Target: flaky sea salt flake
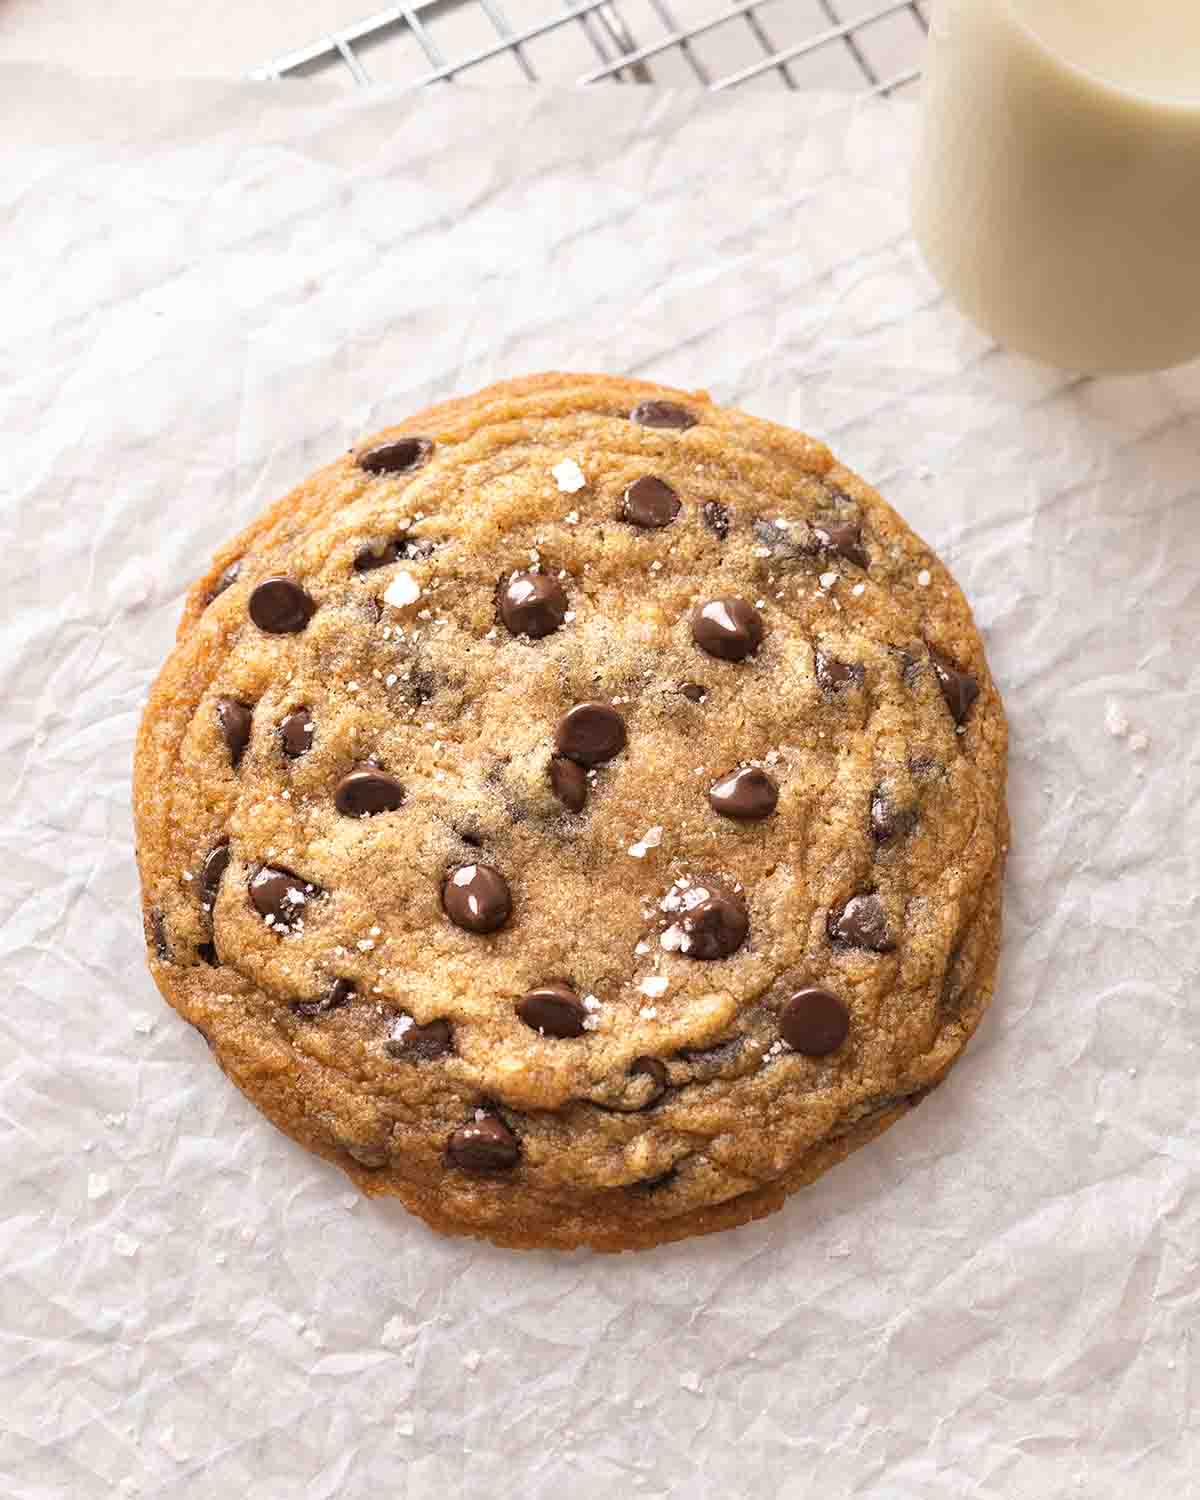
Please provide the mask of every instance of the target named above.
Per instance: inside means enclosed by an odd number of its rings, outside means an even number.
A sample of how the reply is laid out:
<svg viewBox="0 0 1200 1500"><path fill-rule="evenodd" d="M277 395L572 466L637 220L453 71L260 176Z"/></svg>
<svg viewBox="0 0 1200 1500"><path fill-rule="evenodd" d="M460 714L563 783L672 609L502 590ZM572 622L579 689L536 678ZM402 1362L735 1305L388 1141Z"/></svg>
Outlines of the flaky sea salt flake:
<svg viewBox="0 0 1200 1500"><path fill-rule="evenodd" d="M406 571L400 571L389 585L383 596L386 603L397 608L403 608L413 603L420 597L421 589L415 578Z"/></svg>
<svg viewBox="0 0 1200 1500"><path fill-rule="evenodd" d="M571 494L579 491L586 487L587 481L579 465L574 459L566 458L552 468L552 472L559 492Z"/></svg>

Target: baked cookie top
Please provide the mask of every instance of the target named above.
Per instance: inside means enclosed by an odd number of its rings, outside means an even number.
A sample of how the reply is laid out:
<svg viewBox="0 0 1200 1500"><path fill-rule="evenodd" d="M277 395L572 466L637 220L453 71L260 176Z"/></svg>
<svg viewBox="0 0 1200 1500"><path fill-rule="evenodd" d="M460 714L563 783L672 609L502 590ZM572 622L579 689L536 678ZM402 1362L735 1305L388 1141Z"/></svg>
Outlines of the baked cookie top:
<svg viewBox="0 0 1200 1500"><path fill-rule="evenodd" d="M135 806L150 967L167 1000L204 1033L225 1071L281 1128L345 1168L367 1192L393 1192L434 1225L518 1245L641 1246L761 1214L929 1090L963 1047L991 996L1005 833L1005 720L966 601L940 562L875 492L811 439L687 393L615 378L552 375L504 384L427 411L320 470L228 546L189 596L177 643L148 701L136 753Z"/></svg>

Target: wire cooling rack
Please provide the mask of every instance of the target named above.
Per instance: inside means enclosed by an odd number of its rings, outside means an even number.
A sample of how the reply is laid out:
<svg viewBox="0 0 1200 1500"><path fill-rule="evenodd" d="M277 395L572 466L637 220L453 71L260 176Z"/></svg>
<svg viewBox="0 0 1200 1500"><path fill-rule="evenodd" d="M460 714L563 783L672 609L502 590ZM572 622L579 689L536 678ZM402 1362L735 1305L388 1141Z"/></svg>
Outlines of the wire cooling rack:
<svg viewBox="0 0 1200 1500"><path fill-rule="evenodd" d="M879 94L898 94L916 84L931 0L410 0L388 7L274 59L253 73L258 80L300 76L338 77L350 84L405 83L413 87L461 79L490 85L523 80L588 83L607 81L701 86L716 91L745 86L848 89Z"/></svg>

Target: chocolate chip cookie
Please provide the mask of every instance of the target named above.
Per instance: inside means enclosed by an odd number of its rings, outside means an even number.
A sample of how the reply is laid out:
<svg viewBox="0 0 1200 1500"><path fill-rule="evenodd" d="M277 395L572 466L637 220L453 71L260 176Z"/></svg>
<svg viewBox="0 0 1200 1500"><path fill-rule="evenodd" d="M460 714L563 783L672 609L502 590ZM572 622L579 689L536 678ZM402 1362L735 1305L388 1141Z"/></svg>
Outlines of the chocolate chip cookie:
<svg viewBox="0 0 1200 1500"><path fill-rule="evenodd" d="M687 393L616 378L550 375L499 385L378 434L307 480L225 548L188 598L178 638L145 710L136 754L136 821L150 970L168 1001L203 1034L224 1071L283 1131L340 1166L369 1194L392 1193L432 1225L514 1246L641 1247L756 1219L914 1107L944 1076L988 1007L996 963L1005 847L1006 720L968 606L946 569L875 492L811 439Z"/></svg>

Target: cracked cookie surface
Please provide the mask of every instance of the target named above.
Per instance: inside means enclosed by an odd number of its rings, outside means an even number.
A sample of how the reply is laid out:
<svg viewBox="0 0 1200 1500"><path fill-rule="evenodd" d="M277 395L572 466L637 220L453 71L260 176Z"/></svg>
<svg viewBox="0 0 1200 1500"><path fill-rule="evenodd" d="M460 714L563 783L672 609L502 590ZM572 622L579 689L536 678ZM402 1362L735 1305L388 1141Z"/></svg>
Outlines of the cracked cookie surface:
<svg viewBox="0 0 1200 1500"><path fill-rule="evenodd" d="M285 1132L343 1167L367 1193L393 1193L434 1226L518 1246L636 1248L757 1218L908 1110L944 1076L988 1006L995 972L1005 845L1005 719L968 606L944 567L877 494L812 439L686 393L615 378L553 375L510 382L424 412L319 471L225 548L189 595L178 640L146 707L135 762L135 807L150 969L168 1001L203 1032L225 1072Z"/></svg>

